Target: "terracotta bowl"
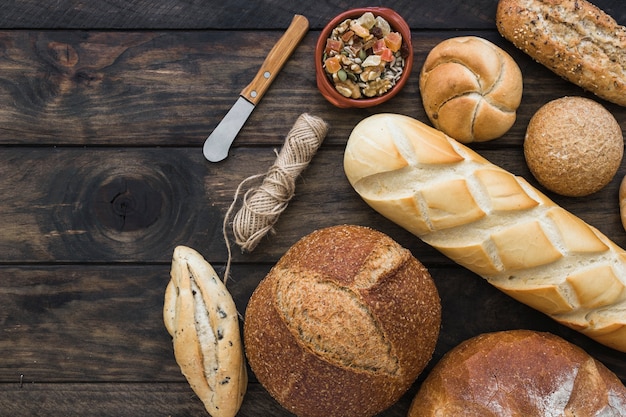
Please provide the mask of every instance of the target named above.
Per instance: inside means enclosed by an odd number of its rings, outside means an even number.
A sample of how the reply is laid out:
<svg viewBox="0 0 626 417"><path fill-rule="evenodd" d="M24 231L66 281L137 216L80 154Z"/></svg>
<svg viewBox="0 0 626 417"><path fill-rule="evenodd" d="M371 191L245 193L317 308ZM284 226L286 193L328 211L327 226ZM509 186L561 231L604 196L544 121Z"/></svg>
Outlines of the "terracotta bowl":
<svg viewBox="0 0 626 417"><path fill-rule="evenodd" d="M410 28L404 19L392 9L379 7L369 7L365 8L357 8L345 11L337 16L328 23L322 31L317 42L315 52L315 57L316 79L318 88L322 94L329 102L338 107L343 108L362 108L374 106L382 103L388 100L397 94L406 83L410 75L413 63L413 52ZM380 96L369 98L354 99L345 97L336 90L332 82L327 75L323 67L323 56L326 45L326 41L329 37L333 29L346 19L359 17L368 11L387 20L393 30L399 32L402 36L404 45L405 43L409 53L405 61L404 69L401 77L389 91Z"/></svg>

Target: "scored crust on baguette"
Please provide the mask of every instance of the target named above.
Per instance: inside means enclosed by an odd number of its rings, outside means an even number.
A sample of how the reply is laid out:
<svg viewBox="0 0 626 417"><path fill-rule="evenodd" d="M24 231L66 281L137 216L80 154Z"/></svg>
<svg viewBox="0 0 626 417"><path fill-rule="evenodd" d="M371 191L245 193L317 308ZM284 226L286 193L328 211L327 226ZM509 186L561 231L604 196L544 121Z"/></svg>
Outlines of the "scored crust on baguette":
<svg viewBox="0 0 626 417"><path fill-rule="evenodd" d="M234 417L238 412L247 388L247 374L239 326L239 317L232 297L210 264L194 249L179 245L174 251L171 270L171 279L166 288L163 313L165 326L173 339L174 354L181 371L212 417Z"/></svg>
<svg viewBox="0 0 626 417"><path fill-rule="evenodd" d="M626 106L626 28L620 25L610 16L596 6L585 0L500 0L496 11L496 24L501 35L535 60L548 68L558 75L604 99L623 106Z"/></svg>
<svg viewBox="0 0 626 417"><path fill-rule="evenodd" d="M559 206L523 179L487 161L475 152L439 131L409 117L395 114L378 114L362 120L352 131L345 150L344 167L347 178L359 195L376 211L417 236L456 262L481 276L493 285L518 300L612 348L626 352L626 252L599 231ZM380 163L379 148L389 149L387 155L396 154L399 160Z"/></svg>

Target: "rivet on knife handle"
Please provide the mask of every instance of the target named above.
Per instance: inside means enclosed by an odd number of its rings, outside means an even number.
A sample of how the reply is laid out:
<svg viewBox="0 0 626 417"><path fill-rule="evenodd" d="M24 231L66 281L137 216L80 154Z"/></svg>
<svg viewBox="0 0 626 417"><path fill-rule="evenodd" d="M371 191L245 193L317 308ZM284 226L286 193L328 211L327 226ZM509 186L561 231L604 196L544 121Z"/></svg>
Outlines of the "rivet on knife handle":
<svg viewBox="0 0 626 417"><path fill-rule="evenodd" d="M309 26L308 20L303 15L295 15L289 27L270 51L253 80L240 92L240 97L204 143L203 152L206 159L212 162L217 162L226 158L230 147L235 138L254 108L258 103L308 30Z"/></svg>

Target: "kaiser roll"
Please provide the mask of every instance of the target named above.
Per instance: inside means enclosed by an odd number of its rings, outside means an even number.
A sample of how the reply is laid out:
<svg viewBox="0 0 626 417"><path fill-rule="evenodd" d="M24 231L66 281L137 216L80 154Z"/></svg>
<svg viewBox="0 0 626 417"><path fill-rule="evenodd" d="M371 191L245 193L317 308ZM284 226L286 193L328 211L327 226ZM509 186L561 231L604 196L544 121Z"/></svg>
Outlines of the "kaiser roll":
<svg viewBox="0 0 626 417"><path fill-rule="evenodd" d="M523 86L522 74L517 64L509 54L488 40L473 36L467 36L448 39L438 44L430 51L422 68L420 79L420 89L423 105L430 120L435 127L460 142L465 143L486 141L498 138L508 131L516 121L516 112L521 102Z"/></svg>
<svg viewBox="0 0 626 417"><path fill-rule="evenodd" d="M622 160L624 143L620 126L611 113L600 104L593 100L581 97L563 97L546 103L533 116L528 125L524 143L524 154L531 172L538 182L551 191L564 196L579 197L594 193L608 184L617 172Z"/></svg>
<svg viewBox="0 0 626 417"><path fill-rule="evenodd" d="M408 417L447 416L493 417L510 416L539 417L550 416L626 416L626 388L615 374L580 348L553 334L526 330L512 330L479 335L462 343L447 353L434 367L421 386L410 408Z"/></svg>
<svg viewBox="0 0 626 417"><path fill-rule="evenodd" d="M244 328L244 343L250 367L258 380L283 407L300 417L360 417L373 416L395 403L408 389L430 360L438 337L441 317L441 304L436 287L426 268L405 249L385 234L362 226L341 225L318 230L304 237L290 248L261 282L251 297L245 313Z"/></svg>

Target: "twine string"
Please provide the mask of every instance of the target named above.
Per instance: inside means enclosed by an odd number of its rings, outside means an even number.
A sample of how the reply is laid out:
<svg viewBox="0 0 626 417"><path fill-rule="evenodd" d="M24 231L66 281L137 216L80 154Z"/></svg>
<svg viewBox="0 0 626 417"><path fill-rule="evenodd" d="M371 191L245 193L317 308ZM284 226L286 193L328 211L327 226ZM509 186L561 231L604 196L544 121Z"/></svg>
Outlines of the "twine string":
<svg viewBox="0 0 626 417"><path fill-rule="evenodd" d="M252 252L267 233L274 232L273 227L281 214L287 207L289 202L295 194L296 181L299 176L309 164L327 134L328 126L321 118L304 113L300 115L287 136L283 147L277 154L275 162L265 174L257 174L244 179L237 188L233 201L226 214L223 226L223 233L228 252L228 258L224 278L225 283L229 274L232 255L228 235L228 223L241 194L243 187L256 180L263 179L260 185L251 188L244 193L241 206L235 215L232 222L232 232L236 243L244 252Z"/></svg>

